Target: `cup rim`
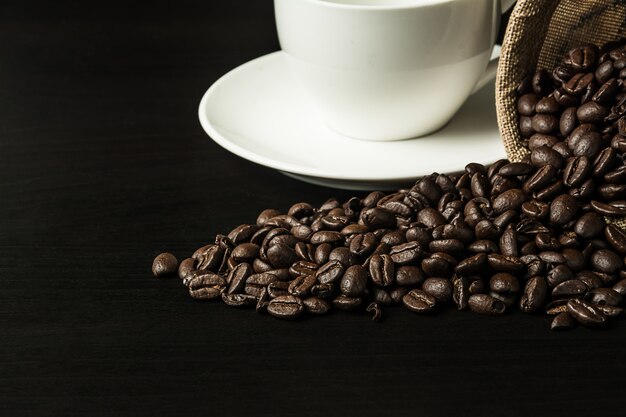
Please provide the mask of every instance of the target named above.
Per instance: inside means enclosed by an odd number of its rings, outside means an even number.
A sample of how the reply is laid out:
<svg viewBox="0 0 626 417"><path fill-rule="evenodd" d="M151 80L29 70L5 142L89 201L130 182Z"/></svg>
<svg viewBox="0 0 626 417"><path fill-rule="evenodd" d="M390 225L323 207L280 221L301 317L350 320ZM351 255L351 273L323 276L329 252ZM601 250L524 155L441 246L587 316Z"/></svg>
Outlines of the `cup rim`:
<svg viewBox="0 0 626 417"><path fill-rule="evenodd" d="M419 8L426 6L432 6L450 2L454 0L413 0L415 4L380 4L376 5L340 3L330 0L304 0L304 1L318 5L331 8L355 10L397 10Z"/></svg>

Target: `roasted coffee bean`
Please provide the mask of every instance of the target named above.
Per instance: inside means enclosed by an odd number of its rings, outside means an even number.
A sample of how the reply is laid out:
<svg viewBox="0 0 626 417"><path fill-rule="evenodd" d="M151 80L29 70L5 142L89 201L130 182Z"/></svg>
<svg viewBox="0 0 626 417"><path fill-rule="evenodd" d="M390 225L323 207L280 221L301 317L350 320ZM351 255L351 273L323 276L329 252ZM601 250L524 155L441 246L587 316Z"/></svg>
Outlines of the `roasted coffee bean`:
<svg viewBox="0 0 626 417"><path fill-rule="evenodd" d="M560 312L562 313L557 314L552 321L550 326L551 330L556 331L572 329L575 325L575 321L569 313L565 312Z"/></svg>
<svg viewBox="0 0 626 417"><path fill-rule="evenodd" d="M309 295L311 288L318 283L315 277L311 275L303 275L297 277L289 283L288 292L290 294L299 297L303 297Z"/></svg>
<svg viewBox="0 0 626 417"><path fill-rule="evenodd" d="M274 317L285 319L291 319L299 317L304 311L304 304L301 299L292 295L285 295L287 296L282 296L272 299L267 307L267 312Z"/></svg>
<svg viewBox="0 0 626 417"><path fill-rule="evenodd" d="M533 76L531 82L532 88L535 94L542 96L546 94L552 87L552 81L550 76L548 72L544 69L539 69L541 70L536 71Z"/></svg>
<svg viewBox="0 0 626 417"><path fill-rule="evenodd" d="M240 263L232 270L230 272L227 280L229 284L228 294L240 293L244 288L247 280L252 274L253 270L250 264L246 263Z"/></svg>
<svg viewBox="0 0 626 417"><path fill-rule="evenodd" d="M512 275L508 273L497 273L490 278L489 286L491 291L500 294L508 294L515 293L519 292L519 281Z"/></svg>
<svg viewBox="0 0 626 417"><path fill-rule="evenodd" d="M543 114L554 114L558 112L560 108L559 104L553 96L547 96L540 99L537 103L535 107L535 112Z"/></svg>
<svg viewBox="0 0 626 417"><path fill-rule="evenodd" d="M258 256L260 249L259 245L252 243L242 243L234 248L231 254L232 258L239 262L251 262Z"/></svg>
<svg viewBox="0 0 626 417"><path fill-rule="evenodd" d="M245 281L245 284L249 285L266 286L273 282L278 280L277 276L269 272L265 272L263 273L253 274L249 275ZM236 290L232 292L237 292Z"/></svg>
<svg viewBox="0 0 626 417"><path fill-rule="evenodd" d="M517 108L518 112L522 115L529 116L533 116L535 113L535 107L539 99L536 94L530 93L531 94L526 94L520 97L517 102Z"/></svg>
<svg viewBox="0 0 626 417"><path fill-rule="evenodd" d="M575 198L567 194L562 194L554 199L550 206L550 222L560 225L563 225L574 220L579 209L579 203Z"/></svg>
<svg viewBox="0 0 626 417"><path fill-rule="evenodd" d="M313 262L314 260L315 249L313 245L302 242L298 242L294 248L294 250L298 258L304 261L309 262Z"/></svg>
<svg viewBox="0 0 626 417"><path fill-rule="evenodd" d="M369 272L374 284L385 287L393 283L395 276L395 267L390 255L376 255L372 257L369 266Z"/></svg>
<svg viewBox="0 0 626 417"><path fill-rule="evenodd" d="M191 277L188 285L190 297L201 300L211 300L220 297L222 287L226 284L225 280L218 275L211 272L201 271L196 271L190 275Z"/></svg>
<svg viewBox="0 0 626 417"><path fill-rule="evenodd" d="M331 283L326 284L322 284L314 285L311 289L311 294L316 297L323 299L330 299L335 293L335 284Z"/></svg>
<svg viewBox="0 0 626 417"><path fill-rule="evenodd" d="M616 317L622 314L624 310L620 307L608 305L601 304L595 306L607 317Z"/></svg>
<svg viewBox="0 0 626 417"><path fill-rule="evenodd" d="M424 275L422 271L419 267L415 266L401 266L395 270L395 280L398 285L405 286L415 286L421 284L425 279Z"/></svg>
<svg viewBox="0 0 626 417"><path fill-rule="evenodd" d="M228 238L233 242L233 244L237 245L241 243L249 242L253 235L261 229L258 225L242 224L234 229L228 234Z"/></svg>
<svg viewBox="0 0 626 417"><path fill-rule="evenodd" d="M497 300L491 296L486 294L474 294L469 297L468 301L468 305L471 311L481 314L490 315L502 315L505 311L505 304L501 301Z"/></svg>
<svg viewBox="0 0 626 417"><path fill-rule="evenodd" d="M356 309L360 307L363 301L363 299L359 297L349 297L344 295L340 295L331 301L335 307L341 310L347 311L351 311Z"/></svg>
<svg viewBox="0 0 626 417"><path fill-rule="evenodd" d="M597 251L592 255L591 260L592 265L596 271L601 272L608 274L613 274L619 272L623 266L623 262L621 257L614 252L610 250L606 249L602 249Z"/></svg>
<svg viewBox="0 0 626 417"><path fill-rule="evenodd" d="M432 296L439 302L445 302L449 301L452 297L453 288L451 281L445 278L432 277L425 280L422 286L422 290L428 294Z"/></svg>
<svg viewBox="0 0 626 417"><path fill-rule="evenodd" d="M351 297L358 297L363 295L367 288L368 275L365 269L359 265L355 265L348 268L343 275L340 282L340 290L342 294Z"/></svg>
<svg viewBox="0 0 626 417"><path fill-rule="evenodd" d="M520 308L523 312L530 313L538 311L543 307L546 299L548 288L547 284L544 278L540 276L532 276L527 282L520 300Z"/></svg>
<svg viewBox="0 0 626 417"><path fill-rule="evenodd" d="M292 264L288 270L290 275L294 278L301 275L315 275L319 267L316 263L299 260Z"/></svg>
<svg viewBox="0 0 626 417"><path fill-rule="evenodd" d="M521 206L526 200L526 196L524 194L521 189L512 189L504 192L496 197L493 202L493 208L495 215L500 214L508 210L518 210Z"/></svg>
<svg viewBox="0 0 626 417"><path fill-rule="evenodd" d="M278 210L272 209L266 209L261 212L257 218L256 224L261 227L264 226L267 221L276 216L281 214Z"/></svg>
<svg viewBox="0 0 626 417"><path fill-rule="evenodd" d="M560 141L556 136L550 135L545 135L536 133L529 137L528 144L528 148L532 151L542 146L545 146L550 148ZM575 118L575 113L574 116Z"/></svg>
<svg viewBox="0 0 626 417"><path fill-rule="evenodd" d="M297 256L294 250L290 247L284 244L279 243L275 245L270 246L267 250L267 257L270 263L276 268L288 268L297 260Z"/></svg>
<svg viewBox="0 0 626 417"><path fill-rule="evenodd" d="M390 257L393 262L399 265L405 265L413 263L419 259L423 252L421 245L417 242L414 241L391 247L389 254Z"/></svg>
<svg viewBox="0 0 626 417"><path fill-rule="evenodd" d="M563 157L557 152L553 149L546 146L540 146L532 151L530 156L531 162L534 166L538 168L542 167L546 165L550 165L558 169L562 168L564 164Z"/></svg>
<svg viewBox="0 0 626 417"><path fill-rule="evenodd" d="M390 228L396 227L397 223L395 215L391 212L383 208L379 207L375 207L373 208L364 210L361 215L361 220L363 224L371 229Z"/></svg>
<svg viewBox="0 0 626 417"><path fill-rule="evenodd" d="M467 246L467 250L472 253L483 253L487 254L491 253L498 252L498 247L493 241L487 240L476 240Z"/></svg>
<svg viewBox="0 0 626 417"><path fill-rule="evenodd" d="M594 176L599 177L604 175L612 169L617 160L617 153L614 149L609 147L610 148L605 148L601 151L599 153L595 159L594 159L592 172Z"/></svg>
<svg viewBox="0 0 626 417"><path fill-rule="evenodd" d="M341 243L344 237L340 232L336 231L320 231L312 234L310 239L310 243L317 246L324 243L337 244Z"/></svg>
<svg viewBox="0 0 626 417"><path fill-rule="evenodd" d="M612 78L603 83L594 95L593 94L592 100L601 104L610 104L614 98L619 88L619 84L616 78Z"/></svg>
<svg viewBox="0 0 626 417"><path fill-rule="evenodd" d="M417 222L423 225L428 228L433 228L446 223L445 219L436 209L432 208L425 208L417 213Z"/></svg>
<svg viewBox="0 0 626 417"><path fill-rule="evenodd" d="M196 264L196 260L192 258L187 258L180 262L180 263L178 267L178 276L181 280L185 278L193 271Z"/></svg>
<svg viewBox="0 0 626 417"><path fill-rule="evenodd" d="M322 284L327 284L331 283L336 282L341 278L346 268L344 268L343 264L337 261L329 261L320 267L316 273L316 279Z"/></svg>
<svg viewBox="0 0 626 417"><path fill-rule="evenodd" d="M452 298L457 307L458 310L465 310L468 306L468 301L470 294L468 281L465 277L455 276L452 281Z"/></svg>
<svg viewBox="0 0 626 417"><path fill-rule="evenodd" d="M268 284L267 287L267 293L270 298L275 298L281 296L290 295L288 290L290 286L290 282L280 281L275 281Z"/></svg>
<svg viewBox="0 0 626 417"><path fill-rule="evenodd" d="M457 274L464 275L470 275L480 273L485 266L487 262L487 253L479 253L475 255L470 257L463 260L456 266L455 271Z"/></svg>
<svg viewBox="0 0 626 417"><path fill-rule="evenodd" d="M626 202L622 201L617 201L609 203L603 203L598 201L592 200L590 203L590 208L594 211L604 216L611 217L618 217L620 218L626 216Z"/></svg>
<svg viewBox="0 0 626 417"><path fill-rule="evenodd" d="M490 267L496 271L505 272L512 272L521 271L524 267L524 263L517 257L511 256L507 256L495 253L487 255L487 261Z"/></svg>
<svg viewBox="0 0 626 417"><path fill-rule="evenodd" d="M458 253L464 250L464 244L460 241L456 239L441 239L439 240L434 240L429 243L429 248L430 252L443 252L447 253L452 254ZM395 259L393 260L398 263ZM414 258L417 259L417 256Z"/></svg>
<svg viewBox="0 0 626 417"><path fill-rule="evenodd" d="M394 246L406 243L406 234L405 230L399 229L398 230L392 231L385 234L381 239L381 243L384 243L390 246ZM374 245L374 249L375 247L377 245Z"/></svg>
<svg viewBox="0 0 626 417"><path fill-rule="evenodd" d="M577 116L578 120L582 123L595 123L593 124L601 123L608 114L609 110L605 107L595 101L589 101L578 108L577 112Z"/></svg>
<svg viewBox="0 0 626 417"><path fill-rule="evenodd" d="M428 258L423 259L421 263L421 267L425 274L429 276L435 276L446 277L450 275L457 264L458 263L455 258L445 253L439 252L433 254Z"/></svg>
<svg viewBox="0 0 626 417"><path fill-rule="evenodd" d="M613 75L614 70L613 61L609 59L598 66L595 72L595 77L599 83L603 83L609 80Z"/></svg>
<svg viewBox="0 0 626 417"><path fill-rule="evenodd" d="M524 190L528 193L538 191L545 188L553 182L557 171L557 167L550 165L543 165L532 175L528 179L523 186Z"/></svg>
<svg viewBox="0 0 626 417"><path fill-rule="evenodd" d="M598 308L587 302L579 299L572 299L567 302L567 312L580 323L586 326L600 326L606 324L606 316Z"/></svg>
<svg viewBox="0 0 626 417"><path fill-rule="evenodd" d="M321 299L317 297L310 297L303 300L303 303L306 311L311 314L321 315L329 312L331 308L331 304L325 300Z"/></svg>
<svg viewBox="0 0 626 417"><path fill-rule="evenodd" d="M602 143L602 138L600 133L594 132L587 132L582 134L580 138L572 148L574 156L585 156L590 159L592 159L596 157L601 149Z"/></svg>
<svg viewBox="0 0 626 417"><path fill-rule="evenodd" d="M588 288L584 282L580 280L576 279L571 279L560 283L553 288L551 293L553 298L578 298L583 296L587 292Z"/></svg>
<svg viewBox="0 0 626 417"><path fill-rule="evenodd" d="M587 295L586 299L592 303L598 305L602 305L617 306L621 304L623 300L623 295L613 289L609 288L597 288L590 291Z"/></svg>
<svg viewBox="0 0 626 417"><path fill-rule="evenodd" d="M550 287L554 287L566 281L573 279L574 275L571 270L567 265L563 264L559 264L550 269L547 274L546 277L547 282Z"/></svg>
<svg viewBox="0 0 626 417"><path fill-rule="evenodd" d="M224 303L229 306L236 307L249 307L257 305L257 297L251 295L245 294L233 294L221 293L221 297Z"/></svg>
<svg viewBox="0 0 626 417"><path fill-rule="evenodd" d="M568 162L564 170L563 175L563 180L564 184L568 187L576 187L583 183L587 178L590 172L592 167L590 162L588 158L584 156L580 156L572 159Z"/></svg>
<svg viewBox="0 0 626 417"><path fill-rule="evenodd" d="M626 279L622 279L613 286L612 289L622 295L626 295Z"/></svg>
<svg viewBox="0 0 626 417"><path fill-rule="evenodd" d="M388 291L391 299L394 304L398 304L402 303L402 300L405 295L409 292L409 289L405 287L393 287Z"/></svg>
<svg viewBox="0 0 626 417"><path fill-rule="evenodd" d="M586 239L591 239L600 235L603 230L605 225L604 221L600 215L594 212L590 212L582 215L576 222L574 229L576 234Z"/></svg>
<svg viewBox="0 0 626 417"><path fill-rule="evenodd" d="M431 312L434 308L436 304L436 298L429 294L421 290L415 289L412 290L403 297L402 301L405 306L412 311L419 313L426 313Z"/></svg>

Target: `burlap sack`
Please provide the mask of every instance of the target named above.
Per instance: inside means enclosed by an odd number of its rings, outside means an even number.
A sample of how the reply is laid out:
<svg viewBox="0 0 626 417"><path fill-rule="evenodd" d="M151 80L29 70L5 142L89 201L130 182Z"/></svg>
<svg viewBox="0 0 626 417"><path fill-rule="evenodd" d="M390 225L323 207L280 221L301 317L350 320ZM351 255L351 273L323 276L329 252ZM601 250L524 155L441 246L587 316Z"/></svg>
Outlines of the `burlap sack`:
<svg viewBox="0 0 626 417"><path fill-rule="evenodd" d="M626 36L626 5L624 0L518 0L511 14L502 45L501 56L496 79L496 100L498 124L508 158L513 161L519 161L530 152L522 143L518 125L518 116L516 108L516 89L524 77L541 68L551 70L562 58L565 53L573 47L586 43L601 45ZM626 224L625 218L613 222L624 228Z"/></svg>

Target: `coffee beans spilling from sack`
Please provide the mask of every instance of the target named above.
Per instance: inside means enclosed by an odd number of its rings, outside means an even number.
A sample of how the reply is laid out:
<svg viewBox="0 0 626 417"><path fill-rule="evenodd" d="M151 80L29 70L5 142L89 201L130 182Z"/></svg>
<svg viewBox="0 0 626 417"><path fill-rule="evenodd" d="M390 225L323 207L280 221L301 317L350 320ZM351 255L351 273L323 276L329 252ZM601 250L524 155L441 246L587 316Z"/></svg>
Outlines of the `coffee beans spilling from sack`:
<svg viewBox="0 0 626 417"><path fill-rule="evenodd" d="M531 156L524 162L499 161L487 167L471 162L460 175L433 174L418 180L414 186L388 195L380 192L342 202L332 198L317 208L305 202L295 204L285 213L270 209L264 210L253 224L243 224L200 249L178 266L178 274L192 297L203 300L220 299L229 306L246 307L281 318L294 318L304 314L324 314L332 309L368 311L378 321L385 307L400 303L417 314L433 313L450 306L487 315L501 315L512 309L553 316L551 329L568 329L576 325L601 326L623 311L621 306L626 289L626 274L623 257L626 253L626 233L610 221L626 217L626 166L622 158L626 149L626 92L621 78L626 78L626 49L621 42L602 47L584 46L571 50L551 73L542 69L523 82L519 89L520 130L527 139ZM163 255L155 261L155 272L172 271L171 257Z"/></svg>

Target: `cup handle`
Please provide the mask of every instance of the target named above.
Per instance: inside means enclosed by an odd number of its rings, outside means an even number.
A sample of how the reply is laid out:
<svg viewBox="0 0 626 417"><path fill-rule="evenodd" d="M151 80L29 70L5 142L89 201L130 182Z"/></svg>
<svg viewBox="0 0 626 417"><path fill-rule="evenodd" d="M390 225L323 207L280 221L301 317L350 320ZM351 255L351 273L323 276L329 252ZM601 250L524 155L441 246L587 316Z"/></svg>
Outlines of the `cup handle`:
<svg viewBox="0 0 626 417"><path fill-rule="evenodd" d="M474 87L471 94L475 93L484 87L484 86L495 78L500 54L500 46L494 46L491 58L484 73L478 81ZM501 10L502 15L506 12L515 4L517 0L500 0Z"/></svg>

